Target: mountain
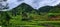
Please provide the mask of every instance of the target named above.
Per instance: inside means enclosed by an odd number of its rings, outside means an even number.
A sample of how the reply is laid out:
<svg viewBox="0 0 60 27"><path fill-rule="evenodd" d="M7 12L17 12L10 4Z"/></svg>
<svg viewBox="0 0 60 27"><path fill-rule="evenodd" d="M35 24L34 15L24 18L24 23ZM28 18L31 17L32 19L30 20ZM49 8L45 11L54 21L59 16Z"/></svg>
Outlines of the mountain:
<svg viewBox="0 0 60 27"><path fill-rule="evenodd" d="M48 12L53 13L60 13L60 6L46 6L42 7L38 10L41 12L47 12L50 13Z"/></svg>
<svg viewBox="0 0 60 27"><path fill-rule="evenodd" d="M14 15L21 15L19 14L23 12L30 13L34 10L35 11L37 11L30 6L24 3L22 3L22 4L13 9L9 11L5 11Z"/></svg>

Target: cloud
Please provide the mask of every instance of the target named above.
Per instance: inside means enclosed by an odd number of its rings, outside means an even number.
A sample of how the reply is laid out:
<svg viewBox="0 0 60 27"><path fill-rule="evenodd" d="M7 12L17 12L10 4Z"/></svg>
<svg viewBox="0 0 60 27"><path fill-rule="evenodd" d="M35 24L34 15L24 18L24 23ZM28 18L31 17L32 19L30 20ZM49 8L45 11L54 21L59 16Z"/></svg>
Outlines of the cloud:
<svg viewBox="0 0 60 27"><path fill-rule="evenodd" d="M59 4L60 2L60 0L27 0L29 1L25 0L25 3L31 6L35 9L39 9L40 7L47 6L55 6Z"/></svg>

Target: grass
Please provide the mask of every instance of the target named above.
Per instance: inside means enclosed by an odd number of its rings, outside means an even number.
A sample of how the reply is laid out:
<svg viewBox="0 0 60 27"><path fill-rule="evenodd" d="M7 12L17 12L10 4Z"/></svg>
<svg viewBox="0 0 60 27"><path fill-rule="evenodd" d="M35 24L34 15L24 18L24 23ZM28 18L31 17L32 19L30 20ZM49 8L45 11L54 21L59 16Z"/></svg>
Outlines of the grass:
<svg viewBox="0 0 60 27"><path fill-rule="evenodd" d="M45 27L47 26L43 26L31 25L23 25L23 26L34 27Z"/></svg>
<svg viewBox="0 0 60 27"><path fill-rule="evenodd" d="M43 25L39 25L42 24L49 24L53 26L54 24L56 27L58 23L59 25L60 21L35 21L31 22L25 21L14 21L16 22L11 22L14 24L18 26L30 27L47 27ZM56 23L57 23L57 24L56 24Z"/></svg>
<svg viewBox="0 0 60 27"><path fill-rule="evenodd" d="M46 18L48 18L48 15L51 15L49 13L44 15L42 14L43 15L32 14L28 14L28 18L30 16L33 18L35 18L30 21L21 21L22 17L22 15L13 16L9 15L14 19L9 20L11 21L9 22L15 25L20 26L31 27L45 27L47 26L43 26L39 24L49 24L54 25L54 23L59 23L60 23L60 21L46 21L45 22ZM36 17L37 21L34 20ZM44 20L44 21L41 21L41 19ZM57 16L59 14L58 12ZM54 15L55 15L55 14L54 13ZM55 24L55 25L56 25L57 24Z"/></svg>

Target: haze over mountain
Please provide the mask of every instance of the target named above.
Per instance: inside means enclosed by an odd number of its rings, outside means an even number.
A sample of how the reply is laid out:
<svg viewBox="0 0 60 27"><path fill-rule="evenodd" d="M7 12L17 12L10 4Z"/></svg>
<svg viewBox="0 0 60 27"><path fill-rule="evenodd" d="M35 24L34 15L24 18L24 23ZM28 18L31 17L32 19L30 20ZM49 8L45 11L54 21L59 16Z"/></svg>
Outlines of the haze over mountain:
<svg viewBox="0 0 60 27"><path fill-rule="evenodd" d="M60 2L60 0L12 0L14 1L10 0L7 0L7 1L9 8L5 10L1 10L4 11L10 10L18 6L23 3L25 3L31 6L32 8L37 9L38 9L44 6L57 6Z"/></svg>

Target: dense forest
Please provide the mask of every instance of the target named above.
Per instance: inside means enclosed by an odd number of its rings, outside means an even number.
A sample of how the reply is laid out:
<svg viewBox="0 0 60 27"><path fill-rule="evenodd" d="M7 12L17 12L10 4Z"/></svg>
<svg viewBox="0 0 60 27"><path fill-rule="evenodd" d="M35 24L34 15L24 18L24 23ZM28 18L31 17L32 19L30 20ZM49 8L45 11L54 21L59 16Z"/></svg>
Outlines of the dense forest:
<svg viewBox="0 0 60 27"><path fill-rule="evenodd" d="M60 6L59 5L57 6L51 7L53 6L45 6L38 9L39 10L34 9L30 6L24 3L22 3L22 4L15 8L9 11L0 11L0 26L7 27L59 27L60 25L59 21L60 23ZM50 21L50 22L49 23L49 21ZM57 21L57 22L56 23L56 21Z"/></svg>

